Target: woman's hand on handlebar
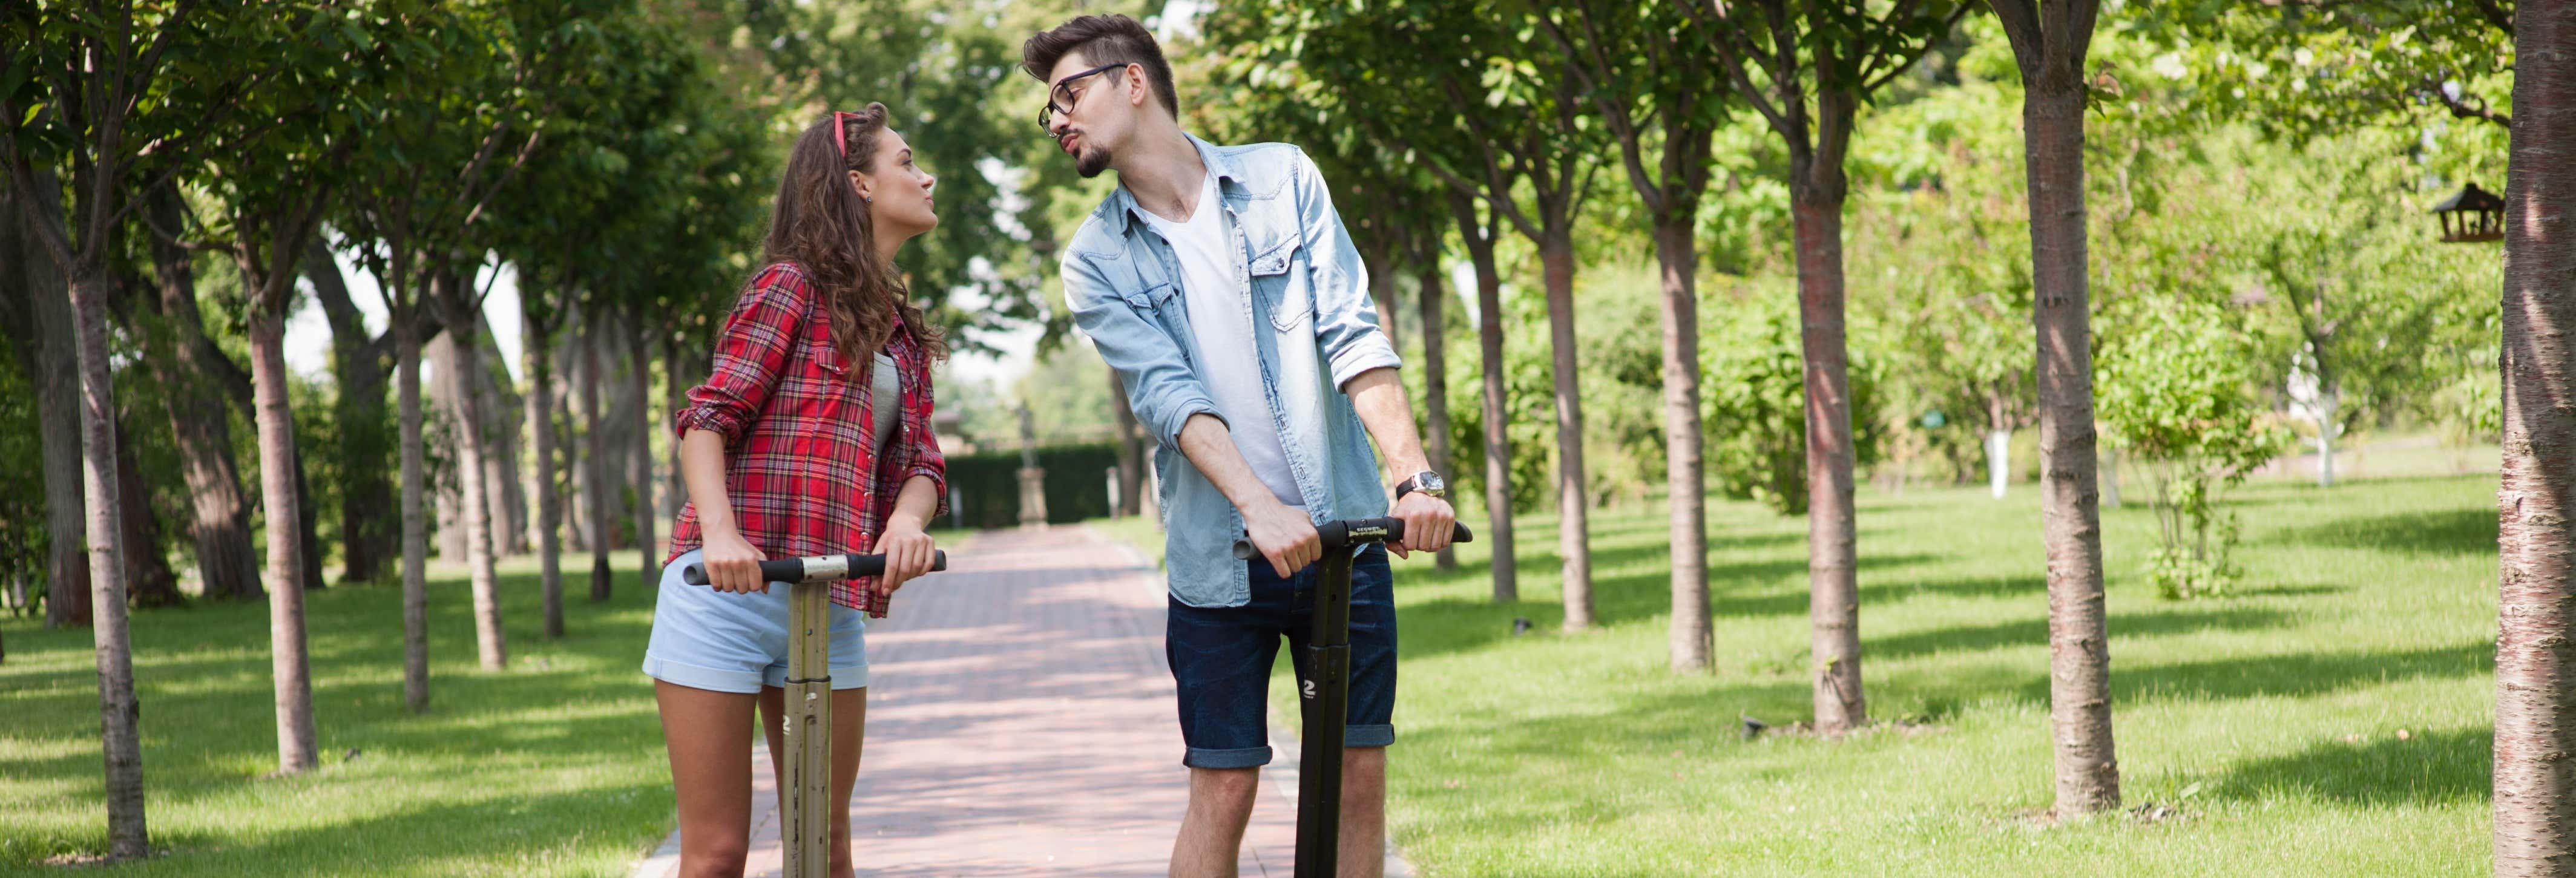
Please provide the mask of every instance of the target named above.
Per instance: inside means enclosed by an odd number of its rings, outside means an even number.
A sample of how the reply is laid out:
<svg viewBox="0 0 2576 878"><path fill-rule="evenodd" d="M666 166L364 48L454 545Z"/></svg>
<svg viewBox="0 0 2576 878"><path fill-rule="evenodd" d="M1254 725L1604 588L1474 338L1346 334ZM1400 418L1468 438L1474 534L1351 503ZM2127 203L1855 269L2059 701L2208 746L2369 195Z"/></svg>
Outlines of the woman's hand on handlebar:
<svg viewBox="0 0 2576 878"><path fill-rule="evenodd" d="M880 595L890 597L909 580L931 571L935 555L934 541L918 525L898 517L889 523L873 549L885 557L885 570L877 579L876 588Z"/></svg>
<svg viewBox="0 0 2576 878"><path fill-rule="evenodd" d="M745 541L737 531L708 529L703 542L701 563L706 571L711 588L721 592L741 593L768 592L768 583L759 570L760 562L767 560L765 554Z"/></svg>

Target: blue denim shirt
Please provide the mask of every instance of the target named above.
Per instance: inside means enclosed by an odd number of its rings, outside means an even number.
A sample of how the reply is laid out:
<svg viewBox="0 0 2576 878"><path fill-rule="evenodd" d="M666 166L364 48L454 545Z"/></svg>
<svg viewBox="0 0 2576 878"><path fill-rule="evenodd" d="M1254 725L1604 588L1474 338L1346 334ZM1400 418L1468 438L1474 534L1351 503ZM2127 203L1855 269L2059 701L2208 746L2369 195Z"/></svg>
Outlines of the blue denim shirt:
<svg viewBox="0 0 2576 878"><path fill-rule="evenodd" d="M1136 416L1160 443L1155 455L1170 594L1191 607L1232 607L1249 602L1247 566L1231 556L1231 545L1245 534L1241 513L1178 449L1178 435L1191 415L1221 417L1200 372L1190 320L1250 321L1265 395L1304 507L1314 522L1385 515L1386 505L1374 451L1342 385L1362 372L1401 363L1379 326L1364 267L1313 162L1296 146L1272 143L1217 148L1193 136L1189 139L1218 183L1223 226L1242 259L1236 275L1237 309L1215 314L1188 314L1178 285L1182 274L1169 243L1141 219L1141 209L1123 186L1113 190L1069 240L1061 264L1065 293L1078 325L1120 378Z"/></svg>

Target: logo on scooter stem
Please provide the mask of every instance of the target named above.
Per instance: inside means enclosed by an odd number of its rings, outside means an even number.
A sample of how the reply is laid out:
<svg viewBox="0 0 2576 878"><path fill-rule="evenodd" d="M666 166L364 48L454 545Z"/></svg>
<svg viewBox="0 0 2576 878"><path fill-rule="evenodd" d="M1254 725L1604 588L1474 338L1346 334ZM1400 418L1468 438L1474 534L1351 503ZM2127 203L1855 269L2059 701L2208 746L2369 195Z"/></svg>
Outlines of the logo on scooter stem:
<svg viewBox="0 0 2576 878"><path fill-rule="evenodd" d="M1310 700L1316 697L1316 682L1310 679L1301 681L1300 687L1301 693L1301 698Z"/></svg>

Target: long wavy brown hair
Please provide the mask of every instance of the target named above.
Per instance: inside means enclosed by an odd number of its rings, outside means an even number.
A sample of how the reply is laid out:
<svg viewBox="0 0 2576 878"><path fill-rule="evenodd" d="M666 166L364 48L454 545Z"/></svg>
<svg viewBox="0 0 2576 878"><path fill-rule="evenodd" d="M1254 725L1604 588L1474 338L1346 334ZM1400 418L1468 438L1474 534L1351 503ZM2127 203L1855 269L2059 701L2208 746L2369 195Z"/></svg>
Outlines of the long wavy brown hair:
<svg viewBox="0 0 2576 878"><path fill-rule="evenodd" d="M903 327L930 358L943 359L949 354L942 331L927 322L922 310L909 300L908 288L896 267L881 260L875 250L872 214L848 178L848 171L876 174L877 134L885 128L889 113L881 103L870 103L860 111L833 115L806 128L792 147L764 244L763 264L793 263L801 267L822 298L834 346L847 365L860 375L867 375L876 354L885 349L895 329L894 314L901 313ZM849 151L845 157L835 142L834 125L840 126Z"/></svg>

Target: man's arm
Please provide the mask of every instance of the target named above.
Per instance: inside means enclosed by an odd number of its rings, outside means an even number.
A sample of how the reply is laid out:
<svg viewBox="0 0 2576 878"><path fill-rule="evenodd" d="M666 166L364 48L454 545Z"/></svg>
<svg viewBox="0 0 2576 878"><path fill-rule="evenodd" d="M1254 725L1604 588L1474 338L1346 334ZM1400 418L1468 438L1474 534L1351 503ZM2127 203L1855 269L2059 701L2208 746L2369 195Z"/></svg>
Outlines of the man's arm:
<svg viewBox="0 0 2576 878"><path fill-rule="evenodd" d="M1306 514L1281 503L1241 456L1226 423L1214 414L1192 414L1180 432L1179 451L1243 514L1248 538L1283 578L1321 557L1320 537Z"/></svg>
<svg viewBox="0 0 2576 878"><path fill-rule="evenodd" d="M1305 515L1280 503L1244 461L1203 382L1187 367L1172 341L1120 299L1079 258L1069 253L1062 266L1066 295L1078 325L1119 378L1140 420L1156 433L1158 441L1173 445L1235 505L1245 520L1248 537L1284 578L1321 556L1320 538Z"/></svg>
<svg viewBox="0 0 2576 878"><path fill-rule="evenodd" d="M1344 388L1360 418L1394 473L1401 479L1430 469L1396 368L1384 367L1369 370L1352 378ZM1405 537L1401 544L1390 546L1401 558L1413 551L1436 552L1449 546L1455 519L1454 508L1445 500L1415 490L1400 497L1392 514L1405 521Z"/></svg>

